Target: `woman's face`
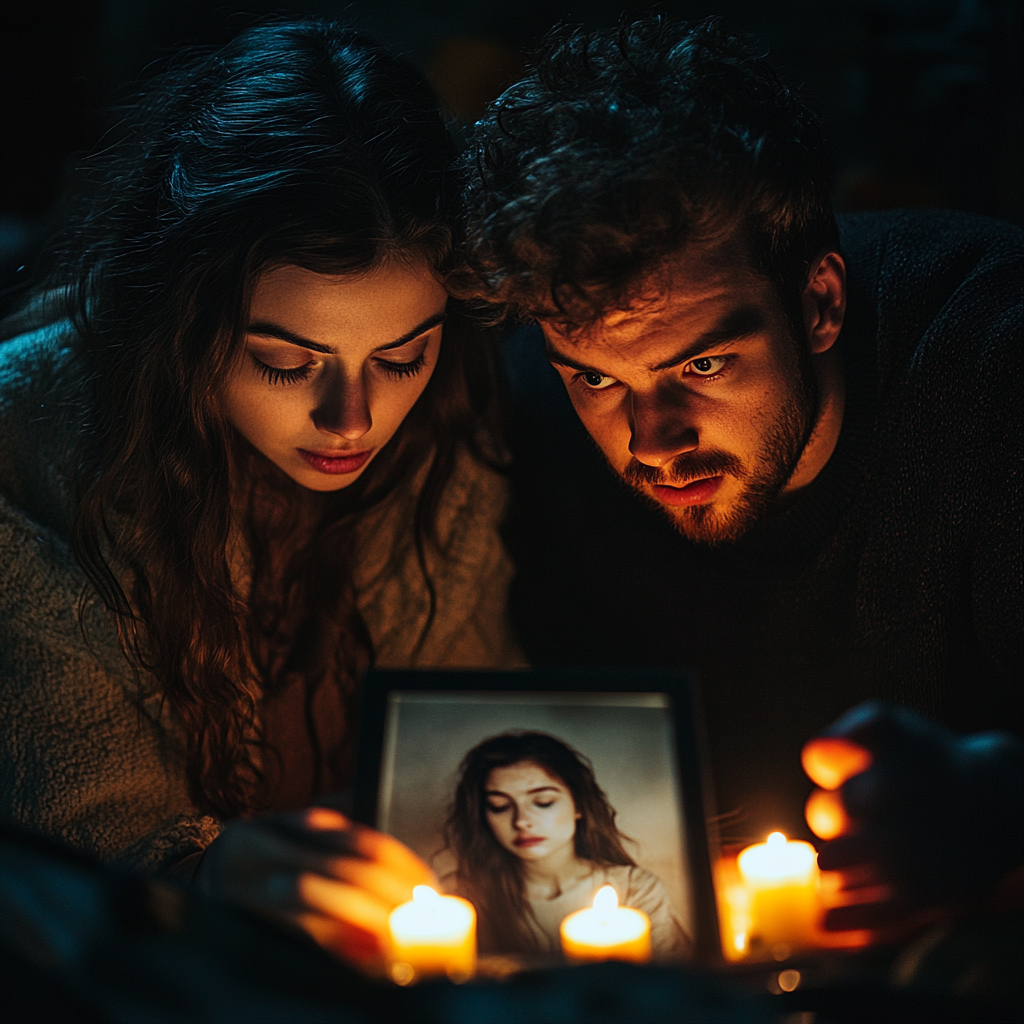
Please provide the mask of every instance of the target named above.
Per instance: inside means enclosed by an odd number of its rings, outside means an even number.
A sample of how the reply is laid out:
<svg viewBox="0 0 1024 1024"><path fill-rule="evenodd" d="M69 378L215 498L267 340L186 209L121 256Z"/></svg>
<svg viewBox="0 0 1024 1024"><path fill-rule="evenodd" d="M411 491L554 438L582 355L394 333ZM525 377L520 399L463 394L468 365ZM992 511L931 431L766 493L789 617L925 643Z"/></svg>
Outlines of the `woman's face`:
<svg viewBox="0 0 1024 1024"><path fill-rule="evenodd" d="M496 839L503 847L523 860L538 861L560 851L573 842L578 814L571 794L561 779L532 762L521 762L510 766L492 769L486 781L485 792L487 820Z"/></svg>
<svg viewBox="0 0 1024 1024"><path fill-rule="evenodd" d="M416 269L394 266L361 275L325 275L289 265L267 271L258 279L252 300L243 360L225 385L221 398L228 420L257 449L298 483L314 491L334 491L352 484L393 435L426 386L437 362L446 300L445 291L426 265Z"/></svg>

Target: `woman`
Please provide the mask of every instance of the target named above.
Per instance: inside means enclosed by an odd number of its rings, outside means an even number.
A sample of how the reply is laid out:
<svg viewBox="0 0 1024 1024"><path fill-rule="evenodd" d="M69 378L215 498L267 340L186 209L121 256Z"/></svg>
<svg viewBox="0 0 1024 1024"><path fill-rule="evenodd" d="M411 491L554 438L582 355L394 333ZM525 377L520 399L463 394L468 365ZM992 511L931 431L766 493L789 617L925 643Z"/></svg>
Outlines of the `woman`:
<svg viewBox="0 0 1024 1024"><path fill-rule="evenodd" d="M299 810L346 784L349 708L356 680L366 665L504 665L519 660L502 618L509 569L495 532L503 495L489 431L491 356L442 287L452 252L456 186L448 174L453 148L428 88L415 72L360 35L327 22L257 26L216 52L180 63L150 87L130 115L121 141L94 159L88 187L38 299L17 321L24 333L0 346L0 550L5 578L1 603L3 816L136 870L185 880L269 915L301 923L327 943L357 954L373 947L388 910L430 872L395 842L351 827L337 812Z"/></svg>
<svg viewBox="0 0 1024 1024"><path fill-rule="evenodd" d="M454 800L446 824L446 848L455 855L457 866L453 876L445 880L449 887L469 899L478 908L481 950L498 953L555 953L560 950L559 925L568 914L591 905L597 889L609 884L615 888L620 904L644 911L651 918L653 951L657 959L679 959L687 953L690 944L672 909L663 884L655 875L635 863L623 846L624 836L615 825L616 814L598 785L588 760L558 738L538 732L515 732L489 738L470 750L461 761Z"/></svg>

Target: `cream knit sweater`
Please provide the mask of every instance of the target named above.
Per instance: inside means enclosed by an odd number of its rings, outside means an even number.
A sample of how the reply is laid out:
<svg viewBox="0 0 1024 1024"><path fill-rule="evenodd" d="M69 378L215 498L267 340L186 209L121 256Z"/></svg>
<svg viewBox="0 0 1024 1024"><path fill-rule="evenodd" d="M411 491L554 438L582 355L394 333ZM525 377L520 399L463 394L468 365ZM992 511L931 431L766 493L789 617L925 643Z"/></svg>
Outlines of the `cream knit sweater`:
<svg viewBox="0 0 1024 1024"><path fill-rule="evenodd" d="M50 326L0 343L0 818L63 840L110 863L156 875L190 875L198 855L220 831L220 821L199 814L187 794L180 735L156 695L142 701L117 641L113 620L85 578L69 548L68 454L81 416L73 399L75 362L66 329ZM506 623L505 600L512 569L496 532L505 506L505 481L467 456L461 459L445 495L439 531L451 554L431 567L439 601L435 621L414 663L418 667L515 667L524 663ZM379 667L407 667L427 611L427 592L415 558L411 526L416 482L411 481L363 522L358 535L356 583L359 605L374 643ZM77 605L84 594L81 625Z"/></svg>

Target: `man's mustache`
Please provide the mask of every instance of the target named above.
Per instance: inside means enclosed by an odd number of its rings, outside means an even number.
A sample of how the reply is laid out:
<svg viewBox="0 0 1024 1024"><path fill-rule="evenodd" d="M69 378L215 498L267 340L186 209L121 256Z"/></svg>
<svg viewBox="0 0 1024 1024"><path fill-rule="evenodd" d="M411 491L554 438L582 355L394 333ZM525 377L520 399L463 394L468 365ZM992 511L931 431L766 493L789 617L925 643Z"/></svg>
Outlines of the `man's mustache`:
<svg viewBox="0 0 1024 1024"><path fill-rule="evenodd" d="M700 479L732 473L737 476L743 475L741 462L736 456L717 450L710 450L705 452L680 454L665 467L653 467L632 458L623 471L622 475L626 482L636 487L647 485L663 485L681 487Z"/></svg>

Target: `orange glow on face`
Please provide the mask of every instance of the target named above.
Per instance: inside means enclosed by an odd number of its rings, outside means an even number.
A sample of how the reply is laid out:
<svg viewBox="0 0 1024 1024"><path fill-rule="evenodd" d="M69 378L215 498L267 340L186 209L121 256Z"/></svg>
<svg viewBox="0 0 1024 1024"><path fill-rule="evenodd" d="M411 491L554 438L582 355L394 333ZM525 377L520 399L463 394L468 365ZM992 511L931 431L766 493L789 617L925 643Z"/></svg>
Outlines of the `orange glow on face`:
<svg viewBox="0 0 1024 1024"><path fill-rule="evenodd" d="M817 789L809 797L805 807L805 817L808 825L817 837L824 840L830 840L839 836L848 830L849 822L841 797L837 792Z"/></svg>
<svg viewBox="0 0 1024 1024"><path fill-rule="evenodd" d="M871 752L859 744L847 739L826 737L813 740L804 746L801 759L804 770L811 780L825 790L835 790L852 777L865 771L871 766L873 758Z"/></svg>

